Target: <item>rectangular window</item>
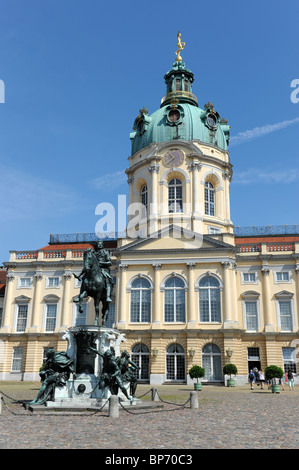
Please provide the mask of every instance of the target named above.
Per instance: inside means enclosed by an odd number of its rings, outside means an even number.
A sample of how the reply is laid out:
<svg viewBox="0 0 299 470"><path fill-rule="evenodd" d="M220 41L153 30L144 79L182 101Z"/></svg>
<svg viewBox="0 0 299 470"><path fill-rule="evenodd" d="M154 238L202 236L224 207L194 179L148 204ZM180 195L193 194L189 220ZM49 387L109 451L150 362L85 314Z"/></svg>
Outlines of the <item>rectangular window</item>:
<svg viewBox="0 0 299 470"><path fill-rule="evenodd" d="M245 307L246 325L246 329L249 331L257 331L258 327L257 310L257 302L255 301L245 301Z"/></svg>
<svg viewBox="0 0 299 470"><path fill-rule="evenodd" d="M243 282L246 283L255 283L256 281L256 273L243 273Z"/></svg>
<svg viewBox="0 0 299 470"><path fill-rule="evenodd" d="M248 354L248 360L251 361L259 361L260 359L259 348L257 347L249 347L247 348Z"/></svg>
<svg viewBox="0 0 299 470"><path fill-rule="evenodd" d="M27 324L28 310L28 305L26 304L24 305L18 305L17 319L16 326L16 332L25 332Z"/></svg>
<svg viewBox="0 0 299 470"><path fill-rule="evenodd" d="M53 277L48 277L47 282L47 286L50 287L59 287L60 281L59 277L55 277L57 276Z"/></svg>
<svg viewBox="0 0 299 470"><path fill-rule="evenodd" d="M51 332L55 331L56 325L57 308L57 304L48 304L46 307L46 318L45 331L47 332Z"/></svg>
<svg viewBox="0 0 299 470"><path fill-rule="evenodd" d="M289 272L287 271L283 272L276 272L276 281L279 282L289 282L290 280Z"/></svg>
<svg viewBox="0 0 299 470"><path fill-rule="evenodd" d="M180 91L181 89L181 80L180 79L176 79L176 91Z"/></svg>
<svg viewBox="0 0 299 470"><path fill-rule="evenodd" d="M199 302L200 322L220 322L221 320L220 292L220 290L218 289L201 288L199 294Z"/></svg>
<svg viewBox="0 0 299 470"><path fill-rule="evenodd" d="M22 372L23 357L24 353L24 349L21 347L15 347L14 349L13 347L13 351L12 370L10 371L15 372Z"/></svg>
<svg viewBox="0 0 299 470"><path fill-rule="evenodd" d="M116 303L112 302L109 307L108 318L106 323L106 327L109 328L113 328L113 326L115 323L115 304Z"/></svg>
<svg viewBox="0 0 299 470"><path fill-rule="evenodd" d="M19 278L19 287L22 288L30 288L32 284L32 281L30 277L21 277L23 278Z"/></svg>
<svg viewBox="0 0 299 470"><path fill-rule="evenodd" d="M279 311L281 327L281 331L291 331L293 330L292 319L291 305L291 301L287 301L283 300L285 301L279 301Z"/></svg>
<svg viewBox="0 0 299 470"><path fill-rule="evenodd" d="M185 322L185 289L165 289L165 322Z"/></svg>
<svg viewBox="0 0 299 470"><path fill-rule="evenodd" d="M213 226L209 226L208 229L209 234L220 234L222 233L220 228L214 227Z"/></svg>
<svg viewBox="0 0 299 470"><path fill-rule="evenodd" d="M282 350L283 357L284 371L287 372L291 369L291 371L295 374L297 373L296 366L296 355L295 348L289 347L283 347Z"/></svg>

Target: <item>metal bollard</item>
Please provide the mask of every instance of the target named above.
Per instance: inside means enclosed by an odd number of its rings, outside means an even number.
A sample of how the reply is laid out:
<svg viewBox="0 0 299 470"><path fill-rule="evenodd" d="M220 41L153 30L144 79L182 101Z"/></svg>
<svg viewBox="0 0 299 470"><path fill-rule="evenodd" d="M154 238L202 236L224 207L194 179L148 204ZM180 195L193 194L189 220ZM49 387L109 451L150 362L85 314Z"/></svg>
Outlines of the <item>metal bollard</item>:
<svg viewBox="0 0 299 470"><path fill-rule="evenodd" d="M159 401L159 399L158 395L157 390L156 388L152 388L152 401Z"/></svg>
<svg viewBox="0 0 299 470"><path fill-rule="evenodd" d="M111 395L109 399L109 409L108 416L112 418L118 418L119 416L119 397L116 395Z"/></svg>
<svg viewBox="0 0 299 470"><path fill-rule="evenodd" d="M190 394L190 408L193 409L197 409L199 408L198 397L198 392L196 391L192 391Z"/></svg>

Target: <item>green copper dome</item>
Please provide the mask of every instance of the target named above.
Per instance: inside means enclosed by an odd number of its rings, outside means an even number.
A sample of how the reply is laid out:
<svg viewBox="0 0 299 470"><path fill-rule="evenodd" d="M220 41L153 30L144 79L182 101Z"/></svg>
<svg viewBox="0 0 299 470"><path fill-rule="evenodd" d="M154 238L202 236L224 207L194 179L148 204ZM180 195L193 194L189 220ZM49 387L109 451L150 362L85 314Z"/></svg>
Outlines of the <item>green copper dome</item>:
<svg viewBox="0 0 299 470"><path fill-rule="evenodd" d="M213 104L209 103L204 106L204 109L199 108L196 96L192 93L193 73L189 70L185 68L185 64L182 61L173 63L173 67L164 77L167 88L167 94L162 98L160 108L149 116L147 111L144 107L134 122L133 131L130 136L132 144L132 155L144 148L155 142L159 143L176 140L198 140L215 146L227 151L229 139L229 127L226 120L221 120L219 115L215 110Z"/></svg>

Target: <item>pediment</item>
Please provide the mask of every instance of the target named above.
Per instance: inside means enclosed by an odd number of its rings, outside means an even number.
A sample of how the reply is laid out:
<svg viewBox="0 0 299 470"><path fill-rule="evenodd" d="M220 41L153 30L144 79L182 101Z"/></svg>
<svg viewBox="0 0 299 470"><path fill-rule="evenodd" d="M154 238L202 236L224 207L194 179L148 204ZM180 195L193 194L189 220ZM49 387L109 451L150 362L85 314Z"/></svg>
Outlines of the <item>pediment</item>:
<svg viewBox="0 0 299 470"><path fill-rule="evenodd" d="M289 292L285 290L281 291L275 294L275 297L278 298L290 298L294 296L294 293Z"/></svg>
<svg viewBox="0 0 299 470"><path fill-rule="evenodd" d="M29 303L31 300L32 299L24 295L21 295L15 298L15 302L20 303Z"/></svg>
<svg viewBox="0 0 299 470"><path fill-rule="evenodd" d="M184 250L207 251L215 251L221 250L228 251L234 250L234 246L227 244L208 235L200 235L188 229L183 229L180 227L172 224L171 226L154 233L150 236L143 238L138 238L119 248L116 252L123 253L135 251L145 252L155 250L164 251L175 250L180 251Z"/></svg>

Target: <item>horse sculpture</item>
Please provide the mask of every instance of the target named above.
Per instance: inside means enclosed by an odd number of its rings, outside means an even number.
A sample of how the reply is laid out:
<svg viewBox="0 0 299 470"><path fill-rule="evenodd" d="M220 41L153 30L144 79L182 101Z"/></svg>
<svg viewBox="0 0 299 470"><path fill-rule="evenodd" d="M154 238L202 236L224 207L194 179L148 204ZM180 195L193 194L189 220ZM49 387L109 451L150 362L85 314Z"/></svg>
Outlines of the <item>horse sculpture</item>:
<svg viewBox="0 0 299 470"><path fill-rule="evenodd" d="M79 304L79 312L83 313L82 302L85 297L90 297L94 299L95 313L95 318L94 325L98 325L100 307L99 306L100 302L102 302L102 327L106 324L109 308L109 304L106 300L106 282L99 266L99 264L94 251L89 247L84 254L84 267L80 275L73 274L79 280L82 274L82 280L80 293L78 297L73 300Z"/></svg>

